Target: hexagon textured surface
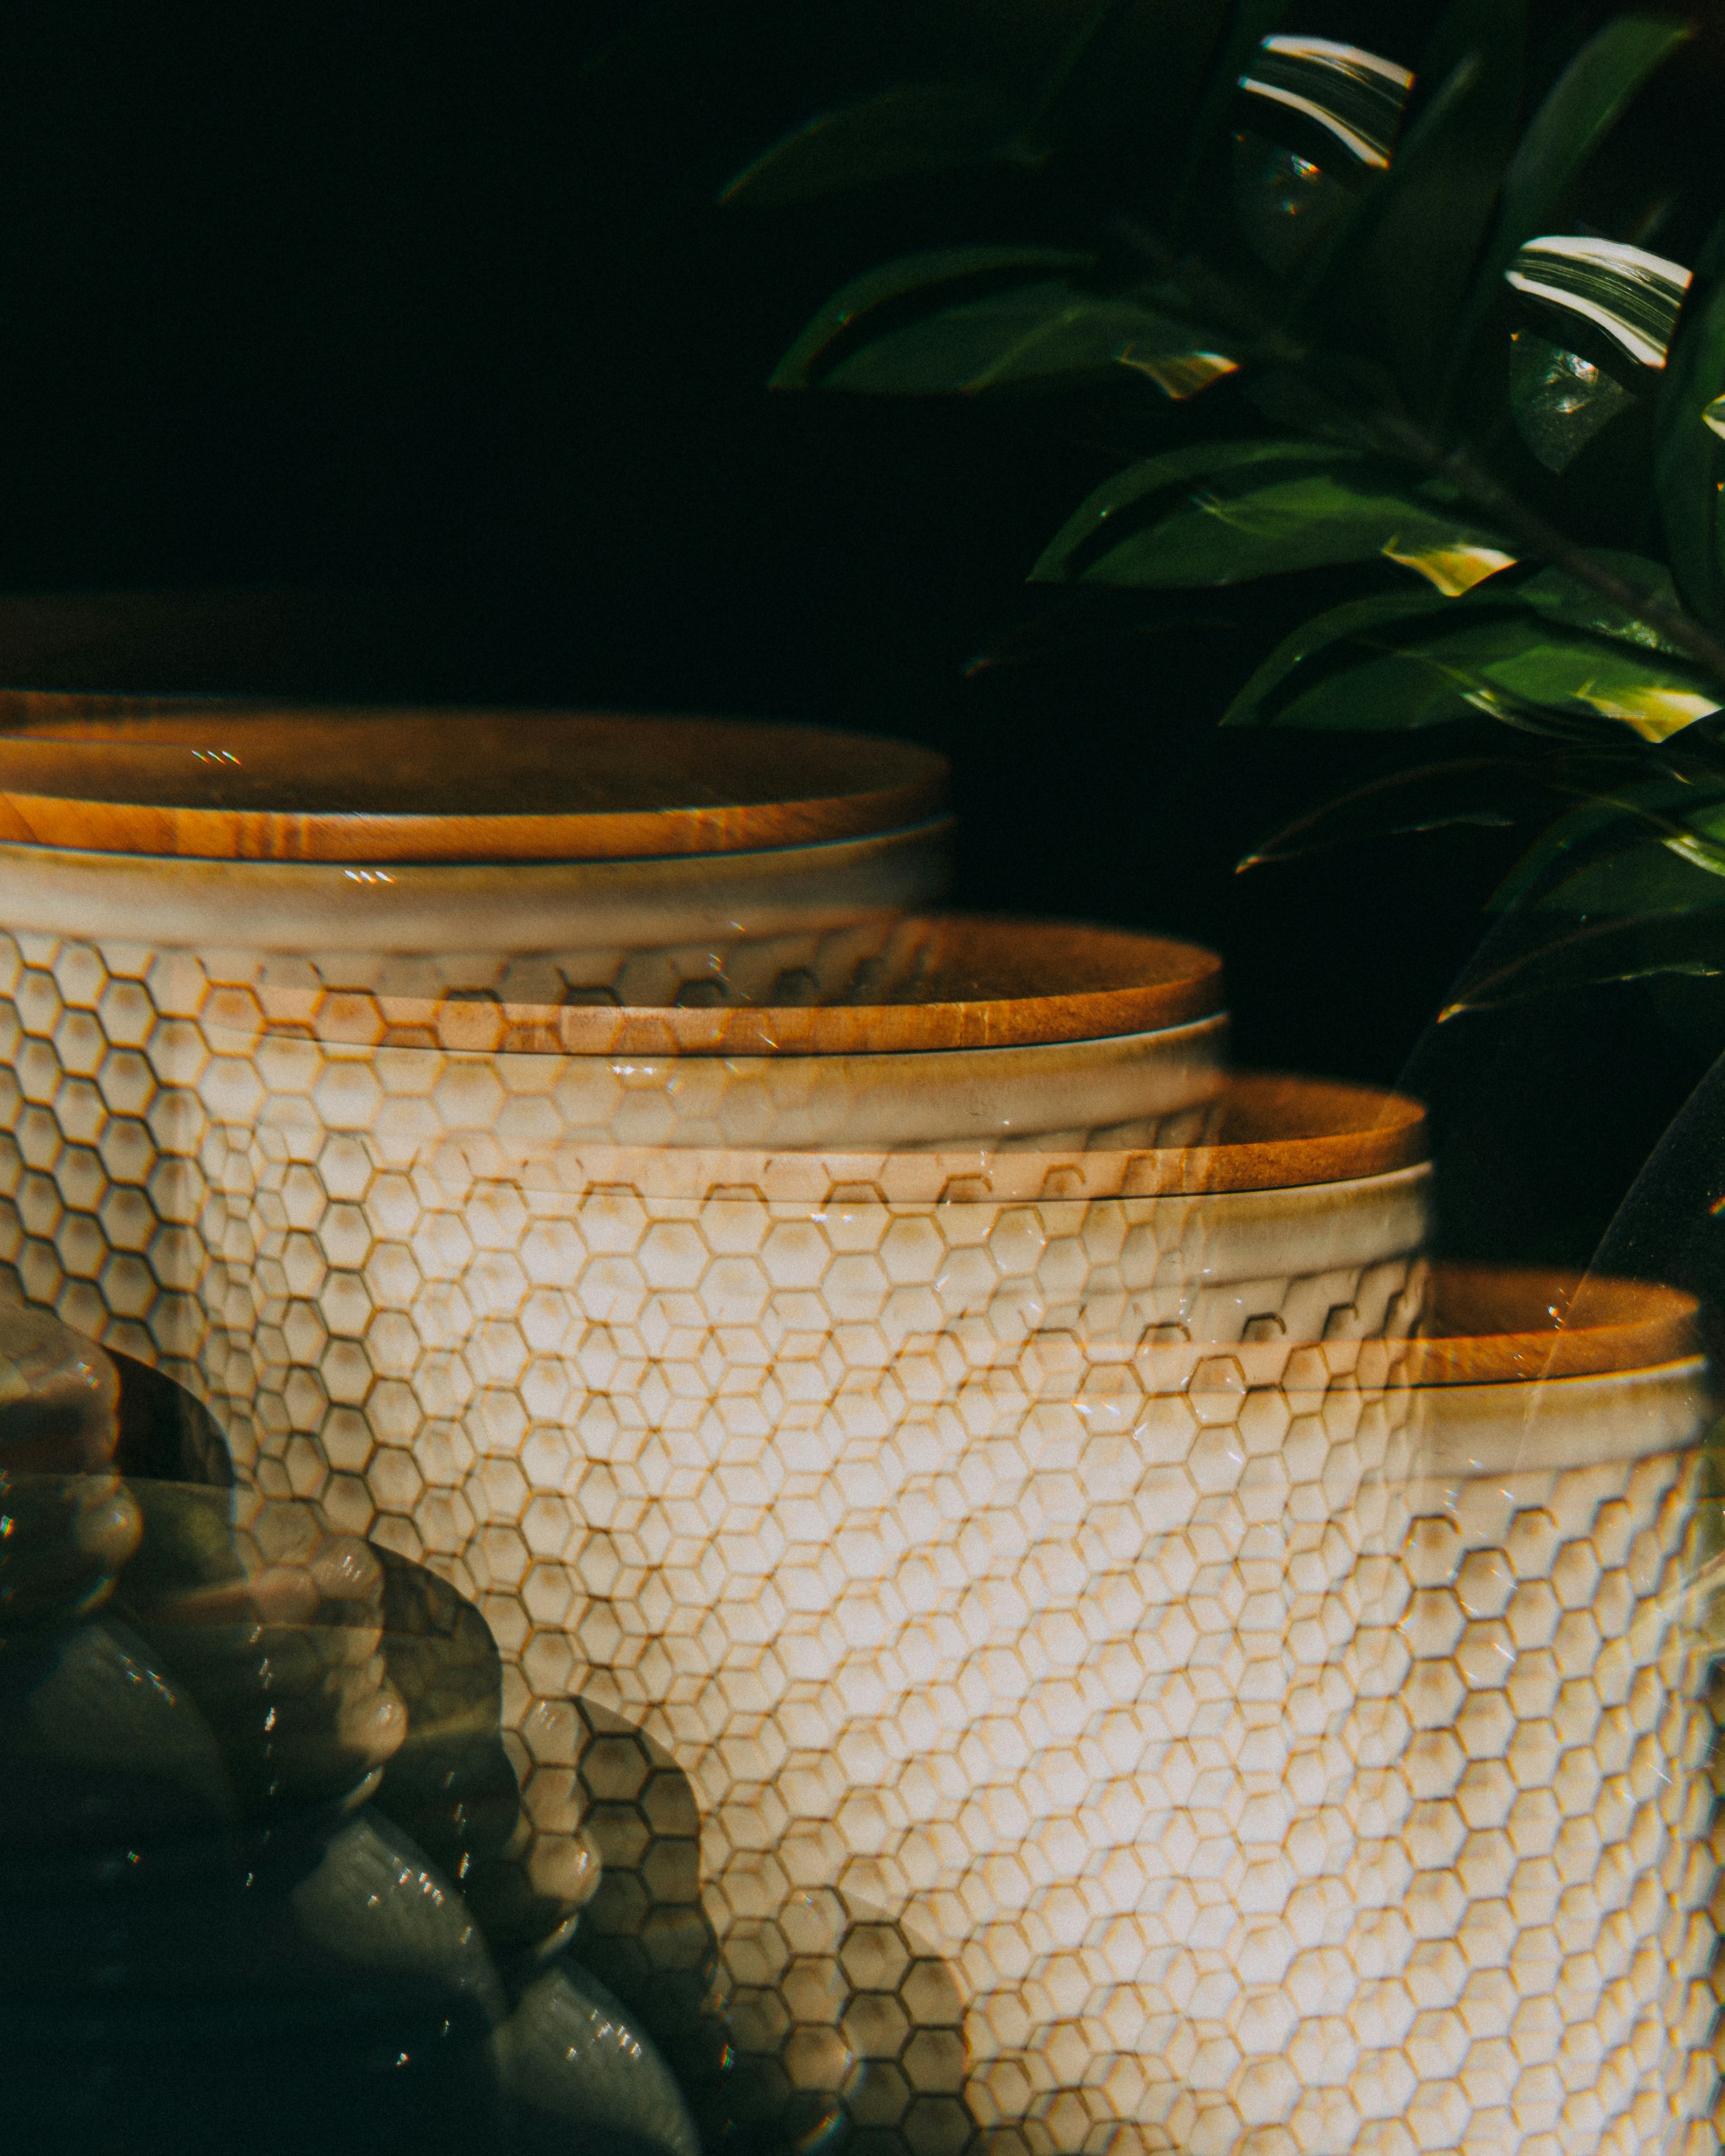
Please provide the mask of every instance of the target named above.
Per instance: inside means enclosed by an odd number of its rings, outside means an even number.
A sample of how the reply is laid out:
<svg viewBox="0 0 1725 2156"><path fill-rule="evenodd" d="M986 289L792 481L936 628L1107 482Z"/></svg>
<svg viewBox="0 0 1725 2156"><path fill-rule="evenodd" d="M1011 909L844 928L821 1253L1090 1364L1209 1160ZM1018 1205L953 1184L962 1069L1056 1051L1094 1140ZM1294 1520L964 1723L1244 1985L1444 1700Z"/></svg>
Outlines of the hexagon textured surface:
<svg viewBox="0 0 1725 2156"><path fill-rule="evenodd" d="M1697 1455L1687 1450L1573 1467L1416 1484L1397 1589L1407 1664L1399 1758L1357 1793L1378 1835L1367 1867L1394 1948L1384 1970L1330 1969L1326 2010L1356 2017L1365 1998L1381 2029L1379 2092L1394 2095L1406 2138L1381 2144L1488 2155L1621 2156L1711 2150L1712 1901L1716 1865L1709 1844L1711 1725L1679 1597L1693 1513Z"/></svg>
<svg viewBox="0 0 1725 2156"><path fill-rule="evenodd" d="M1687 1497L1680 1461L1547 1481L1503 1517L1460 1497L1454 1578L1432 1579L1423 1522L1404 1552L1394 1483L1408 1399L1384 1344L1418 1317L1424 1178L1215 1199L1109 1186L1097 1155L1004 1173L929 1156L849 1163L569 1145L555 1056L336 1045L259 1029L251 985L209 963L22 937L0 949L0 1254L25 1298L187 1382L223 1420L243 1480L430 1566L481 1609L502 1652L510 1741L547 1818L580 1796L605 1866L591 1920L619 1978L711 1964L762 2105L841 2096L874 2150L1179 2151L1189 2156L1641 2149L1693 2100L1647 2052L1706 1928L1666 1935L1694 1871L1697 1720L1646 1610L1671 1583ZM1534 1714L1491 1667L1471 1596L1538 1512L1560 1521L1550 1589L1570 1624L1556 1705ZM1562 1816L1551 1848L1521 1850L1492 1808L1517 1804L1514 1756ZM1484 2000L1502 1970L1538 2011L1499 2033ZM1636 1558L1607 1557L1626 1507ZM629 1746L657 1763L631 1793Z"/></svg>

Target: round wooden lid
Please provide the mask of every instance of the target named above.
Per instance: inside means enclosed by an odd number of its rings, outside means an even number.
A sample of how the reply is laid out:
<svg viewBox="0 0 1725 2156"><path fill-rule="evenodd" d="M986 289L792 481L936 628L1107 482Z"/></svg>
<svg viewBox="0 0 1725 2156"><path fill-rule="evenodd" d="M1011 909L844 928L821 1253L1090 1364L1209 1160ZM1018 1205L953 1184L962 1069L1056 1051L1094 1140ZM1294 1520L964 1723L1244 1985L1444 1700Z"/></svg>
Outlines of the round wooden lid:
<svg viewBox="0 0 1725 2156"><path fill-rule="evenodd" d="M1681 1291L1645 1282L1535 1269L1450 1264L1435 1268L1430 1305L1420 1337L1409 1343L1406 1371L1410 1383L1434 1385L1518 1383L1560 1377L1595 1375L1653 1368L1698 1353L1697 1301Z"/></svg>
<svg viewBox="0 0 1725 2156"><path fill-rule="evenodd" d="M238 1014L229 1023L363 1046L424 1046L462 1052L670 1056L863 1055L1027 1046L1099 1040L1173 1027L1219 1014L1223 1009L1223 966L1214 952L1180 942L1111 930L982 916L951 916L901 921L895 942L900 956L864 962L844 1002L791 1006L726 1004L629 1007L603 1000L547 1005L455 994L438 1000L299 987L234 991L220 1005Z"/></svg>
<svg viewBox="0 0 1725 2156"><path fill-rule="evenodd" d="M1415 1099L1371 1087L1277 1074L1235 1073L1221 1094L1218 1127L1212 1143L1140 1156L1145 1163L1166 1163L1155 1176L1141 1171L1132 1187L1196 1194L1272 1190L1385 1175L1425 1162L1429 1151L1425 1109Z"/></svg>
<svg viewBox="0 0 1725 2156"><path fill-rule="evenodd" d="M914 745L818 729L740 721L605 713L273 706L212 700L157 700L0 691L0 839L88 851L225 860L377 863L649 859L778 849L865 836L916 823L938 813L946 798L946 759Z"/></svg>

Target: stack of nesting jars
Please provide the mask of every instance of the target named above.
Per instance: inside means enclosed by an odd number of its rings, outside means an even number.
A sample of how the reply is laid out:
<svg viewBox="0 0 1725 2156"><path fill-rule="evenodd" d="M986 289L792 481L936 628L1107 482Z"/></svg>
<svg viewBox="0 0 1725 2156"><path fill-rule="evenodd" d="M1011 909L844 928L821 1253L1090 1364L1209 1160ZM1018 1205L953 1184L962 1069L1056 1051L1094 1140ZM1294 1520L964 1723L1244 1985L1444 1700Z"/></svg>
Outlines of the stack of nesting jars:
<svg viewBox="0 0 1725 2156"><path fill-rule="evenodd" d="M697 1967L721 1992L735 2049L733 2110L760 2124L846 2114L885 2150L1179 2150L1194 2156L1664 2149L1705 2105L1688 1997L1705 1968L1697 1712L1674 1604L1707 1384L1681 1308L1635 1301L1583 1326L1554 1291L1474 1278L1428 1307L1425 1123L1412 1102L1354 1087L1229 1074L1219 965L1191 946L1102 930L944 916L944 767L917 749L796 729L580 716L321 711L14 696L0 717L0 865L5 875L0 1249L22 1299L181 1382L216 1418L259 1532L295 1508L432 1570L483 1614L504 1660L503 1722L531 1810L584 1820L605 1876L581 1922L599 1971L650 2020L655 1984ZM659 1818L671 1786L696 1830Z"/></svg>

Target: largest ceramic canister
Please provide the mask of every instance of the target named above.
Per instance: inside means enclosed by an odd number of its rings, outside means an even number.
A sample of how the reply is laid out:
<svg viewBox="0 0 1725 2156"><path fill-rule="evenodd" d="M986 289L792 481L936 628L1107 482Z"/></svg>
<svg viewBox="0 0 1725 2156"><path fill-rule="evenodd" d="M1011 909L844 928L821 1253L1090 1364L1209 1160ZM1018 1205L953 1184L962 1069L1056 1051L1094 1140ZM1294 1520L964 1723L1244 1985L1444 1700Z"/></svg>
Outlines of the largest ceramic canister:
<svg viewBox="0 0 1725 2156"><path fill-rule="evenodd" d="M607 1876L635 1882L607 1912L643 1954L688 1945L688 1880L661 1884L631 1790L675 1772L700 1815L701 1908L737 1993L737 2040L760 2082L885 2107L901 2082L945 2117L1048 2133L1050 2101L1107 2102L1127 2124L1179 2102L1184 2049L1120 2018L1075 2067L1066 2010L1068 1896L1111 1897L1161 1810L1199 1808L1206 1867L1192 1875L1204 1929L1242 1934L1289 1807L1290 1655L1321 1696L1338 1580L1360 1543L1355 1494L1384 1439L1349 1378L1363 1337L1406 1331L1417 1316L1427 1184L1420 1114L1410 1104L1348 1088L1235 1081L1210 1145L1168 1150L830 1154L573 1145L382 1121L316 1158L351 1163L349 1194L306 1215L307 1163L232 1127L234 1265L212 1268L199 1294L212 1322L187 1371L226 1423L244 1478L433 1566L480 1604L505 1656L505 1713L529 1788L588 1794ZM1322 1438L1292 1449L1280 1481L1263 1395L1296 1356ZM1173 1938L1185 1916L1170 1876L1142 1874L1128 1917Z"/></svg>

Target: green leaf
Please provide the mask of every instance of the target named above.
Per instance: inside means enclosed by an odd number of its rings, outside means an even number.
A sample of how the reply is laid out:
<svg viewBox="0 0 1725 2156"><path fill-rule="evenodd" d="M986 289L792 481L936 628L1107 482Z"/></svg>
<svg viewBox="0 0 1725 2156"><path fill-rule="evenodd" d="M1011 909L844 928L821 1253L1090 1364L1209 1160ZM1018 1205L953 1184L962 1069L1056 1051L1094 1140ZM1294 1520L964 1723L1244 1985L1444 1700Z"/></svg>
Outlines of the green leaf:
<svg viewBox="0 0 1725 2156"><path fill-rule="evenodd" d="M1313 444L1251 442L1204 445L1147 460L1119 475L1093 494L1063 528L1031 572L1034 580L1100 583L1165 588L1222 585L1293 570L1385 557L1414 568L1450 593L1511 562L1497 536L1462 521L1354 451Z"/></svg>
<svg viewBox="0 0 1725 2156"><path fill-rule="evenodd" d="M1368 190L1348 230L1334 236L1325 280L1308 290L1317 316L1352 341L1381 349L1406 395L1420 408L1435 401L1441 382L1443 351L1490 225L1503 171L1514 146L1526 39L1524 0L1457 0L1424 49L1400 142L1385 178Z"/></svg>
<svg viewBox="0 0 1725 2156"><path fill-rule="evenodd" d="M1624 413L1632 402L1631 393L1603 368L1575 352L1527 329L1512 333L1510 356L1509 403L1517 431L1525 446L1548 470L1561 475L1603 429Z"/></svg>
<svg viewBox="0 0 1725 2156"><path fill-rule="evenodd" d="M1240 80L1239 88L1249 96L1299 114L1361 165L1387 170L1414 77L1410 71L1366 49L1322 38L1274 34L1261 40Z"/></svg>
<svg viewBox="0 0 1725 2156"><path fill-rule="evenodd" d="M1295 723L1283 716L1291 702L1308 694L1338 670L1351 671L1373 652L1396 647L1399 638L1416 639L1428 623L1450 612L1450 603L1438 593L1408 591L1346 603L1307 621L1281 643L1257 668L1233 701L1221 723L1229 726Z"/></svg>
<svg viewBox="0 0 1725 2156"><path fill-rule="evenodd" d="M1287 10L1288 0L1236 0L1228 26L1220 41L1199 102L1186 137L1185 152L1169 198L1170 222L1177 230L1184 218L1201 171L1217 140L1226 129L1237 98L1239 80L1263 39L1273 32Z"/></svg>
<svg viewBox="0 0 1725 2156"><path fill-rule="evenodd" d="M1676 609L1679 603L1671 573L1662 564L1634 554L1601 549L1591 551L1587 558L1599 568L1608 571L1632 594L1634 603L1627 607L1617 604L1565 567L1550 564L1510 587L1501 587L1489 595L1483 588L1470 597L1470 603L1486 603L1488 597L1531 607L1549 619L1685 660L1687 654L1636 606L1655 610Z"/></svg>
<svg viewBox="0 0 1725 2156"><path fill-rule="evenodd" d="M834 295L785 357L773 377L773 386L783 388L814 387L842 355L834 348L861 337L857 328L872 316L891 311L878 326L880 330L978 300L1022 282L1026 272L1042 271L1045 276L1093 270L1094 257L1067 250L1023 245L971 245L929 252L901 259L852 280Z"/></svg>
<svg viewBox="0 0 1725 2156"><path fill-rule="evenodd" d="M1719 401L1725 394L1725 220L1716 227L1703 252L1669 357L1655 413L1655 483L1661 521L1678 589L1692 612L1716 629L1725 628L1725 536L1720 523L1720 485L1725 479L1725 438L1721 438Z"/></svg>
<svg viewBox="0 0 1725 2156"><path fill-rule="evenodd" d="M942 311L928 320L886 332L832 365L821 379L822 388L867 393L911 394L974 393L991 388L1094 379L1126 367L1148 376L1172 398L1183 400L1235 370L1237 363L1195 328L1127 299L1085 295L1065 280L1046 280Z"/></svg>
<svg viewBox="0 0 1725 2156"><path fill-rule="evenodd" d="M1466 375L1476 341L1500 300L1502 275L1522 246L1559 223L1564 199L1594 153L1651 74L1693 32L1693 25L1672 17L1630 14L1608 22L1577 54L1545 98L1518 144L1506 175L1497 220L1470 294L1451 356L1447 386L1452 394Z"/></svg>
<svg viewBox="0 0 1725 2156"><path fill-rule="evenodd" d="M1506 958L1497 955L1462 976L1438 1017L1439 1023L1564 991L1666 977L1715 978L1725 971L1725 946L1717 921L1686 911L1577 923L1558 934L1537 937L1528 947Z"/></svg>
<svg viewBox="0 0 1725 2156"><path fill-rule="evenodd" d="M1534 239L1519 249L1504 273L1507 283L1546 309L1600 332L1624 359L1641 368L1662 368L1691 279L1686 267L1625 244L1591 235L1553 234Z"/></svg>
<svg viewBox="0 0 1725 2156"><path fill-rule="evenodd" d="M1556 911L1575 911L1564 891L1580 890L1585 911L1596 906L1613 918L1656 910L1655 892L1627 881L1612 891L1606 881L1618 860L1651 848L1664 888L1697 896L1704 891L1692 880L1698 865L1690 843L1697 835L1690 818L1715 818L1724 798L1717 778L1666 774L1649 780L1639 767L1620 765L1615 773L1602 766L1574 788L1585 798L1539 836L1489 901L1494 911L1527 911L1556 902ZM1681 840L1676 858L1665 853L1667 840ZM1725 900L1724 886L1707 896Z"/></svg>
<svg viewBox="0 0 1725 2156"><path fill-rule="evenodd" d="M1516 814L1508 813L1515 788L1527 790L1527 767L1510 757L1452 758L1391 774L1336 798L1282 826L1236 865L1236 872L1297 860L1343 846L1456 827L1508 828L1522 819L1526 804L1515 800Z"/></svg>
<svg viewBox="0 0 1725 2156"><path fill-rule="evenodd" d="M1456 987L1443 1019L1568 988L1670 975L1716 975L1725 969L1725 939L1719 918L1725 903L1725 796L1717 775L1699 784L1670 777L1598 793L1545 831L1489 901L1491 910L1506 917Z"/></svg>
<svg viewBox="0 0 1725 2156"><path fill-rule="evenodd" d="M721 203L758 208L776 207L911 174L988 162L1008 156L1022 108L998 86L983 80L902 84L853 105L818 116L776 143L729 181L718 197Z"/></svg>
<svg viewBox="0 0 1725 2156"><path fill-rule="evenodd" d="M1363 601L1333 611L1287 639L1246 684L1223 723L1381 731L1412 729L1483 715L1596 741L1619 726L1630 739L1660 742L1721 707L1717 689L1694 668L1639 641L1571 623L1564 610L1584 611L1569 593L1555 590L1529 601L1527 584L1499 595L1457 602Z"/></svg>

